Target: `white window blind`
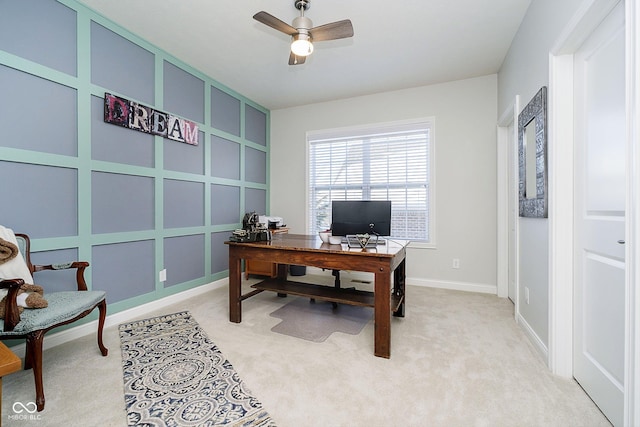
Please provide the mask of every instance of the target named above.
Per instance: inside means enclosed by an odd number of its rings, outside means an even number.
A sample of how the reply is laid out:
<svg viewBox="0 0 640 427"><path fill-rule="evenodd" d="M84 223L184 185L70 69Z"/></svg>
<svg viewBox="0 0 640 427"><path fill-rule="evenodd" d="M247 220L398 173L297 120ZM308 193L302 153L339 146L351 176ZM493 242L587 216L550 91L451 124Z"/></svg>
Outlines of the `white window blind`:
<svg viewBox="0 0 640 427"><path fill-rule="evenodd" d="M315 132L308 135L309 153L308 181L309 185L308 232L314 234L331 226L331 202L335 200L392 200L391 237L430 242L430 227L432 154L432 121L415 123L379 126L375 128L344 131Z"/></svg>

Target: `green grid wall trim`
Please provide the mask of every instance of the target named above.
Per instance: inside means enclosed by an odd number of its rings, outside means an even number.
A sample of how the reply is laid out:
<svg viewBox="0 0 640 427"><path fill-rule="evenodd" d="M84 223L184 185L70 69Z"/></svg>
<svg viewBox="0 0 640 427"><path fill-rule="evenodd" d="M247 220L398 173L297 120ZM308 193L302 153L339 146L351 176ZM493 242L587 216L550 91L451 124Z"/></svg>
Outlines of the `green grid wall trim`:
<svg viewBox="0 0 640 427"><path fill-rule="evenodd" d="M111 314L226 277L228 273L226 239L232 230L241 226L242 217L248 210L269 214L269 111L73 0L23 0L0 3L0 87L4 101L0 105L0 125L4 129L0 144L0 180L3 184L0 223L31 236L34 258L44 263L69 261L69 257L91 262L87 276L89 288L106 290ZM103 121L103 94L111 93L198 123L198 147L107 124ZM159 281L159 271L167 269L167 281ZM54 290L62 290L66 285L62 281L54 283Z"/></svg>

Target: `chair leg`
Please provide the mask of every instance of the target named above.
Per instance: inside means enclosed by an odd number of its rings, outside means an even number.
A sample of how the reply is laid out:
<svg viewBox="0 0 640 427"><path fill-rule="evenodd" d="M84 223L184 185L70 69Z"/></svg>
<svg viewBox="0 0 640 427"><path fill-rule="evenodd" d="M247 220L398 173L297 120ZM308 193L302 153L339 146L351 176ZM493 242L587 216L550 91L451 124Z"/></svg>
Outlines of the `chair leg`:
<svg viewBox="0 0 640 427"><path fill-rule="evenodd" d="M106 304L106 300L102 300L98 305L99 311L99 320L97 338L98 336L98 345L103 356L107 356L109 350L104 346L103 341L103 328L105 323L107 307Z"/></svg>
<svg viewBox="0 0 640 427"><path fill-rule="evenodd" d="M36 403L38 411L43 411L45 404L45 400L42 376L42 353L43 347L44 331L41 330L28 334L26 341L27 352L29 361L33 370L36 392Z"/></svg>
<svg viewBox="0 0 640 427"><path fill-rule="evenodd" d="M25 341L25 352L24 365L23 369L26 370L31 369L33 364L32 361L32 352L29 345L28 346L28 341L29 340Z"/></svg>

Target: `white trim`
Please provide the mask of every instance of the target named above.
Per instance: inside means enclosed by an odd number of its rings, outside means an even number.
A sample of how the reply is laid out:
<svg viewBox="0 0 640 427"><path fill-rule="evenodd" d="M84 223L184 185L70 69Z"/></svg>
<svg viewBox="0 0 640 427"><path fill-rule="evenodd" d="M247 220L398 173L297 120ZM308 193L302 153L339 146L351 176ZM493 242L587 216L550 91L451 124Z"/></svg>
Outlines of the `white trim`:
<svg viewBox="0 0 640 427"><path fill-rule="evenodd" d="M414 241L410 241L408 245L407 244L407 248L416 249L437 249L436 243L432 242Z"/></svg>
<svg viewBox="0 0 640 427"><path fill-rule="evenodd" d="M497 126L497 156L496 160L497 166L496 187L497 197L497 216L496 220L497 234L497 274L496 278L497 282L497 296L503 298L508 297L508 290L509 256L508 252L509 234L509 193L508 166L509 158L508 158L509 124L513 123L513 111L511 107L504 113L512 113L505 119L501 119Z"/></svg>
<svg viewBox="0 0 640 427"><path fill-rule="evenodd" d="M528 324L524 317L518 314L516 320L535 348L539 353L544 360L548 360L548 350L543 341L535 332L533 328Z"/></svg>
<svg viewBox="0 0 640 427"><path fill-rule="evenodd" d="M486 284L466 282L450 281L428 279L407 277L406 282L407 286L427 287L434 288L462 291L481 293L496 294L496 285L492 284ZM348 270L343 270L341 273L342 286L352 286L347 283L353 280L373 284L375 279L373 273L363 272ZM330 282L333 280L330 270L309 266L307 268L307 276L325 277L323 278Z"/></svg>
<svg viewBox="0 0 640 427"><path fill-rule="evenodd" d="M627 112L628 184L626 229L626 274L627 294L626 299L627 305L626 309L627 315L625 320L627 326L625 356L625 380L624 425L631 426L640 424L640 272L638 268L640 264L640 251L638 245L640 241L640 80L638 76L640 68L640 8L635 1L626 1L625 20L626 71L627 93L626 108Z"/></svg>
<svg viewBox="0 0 640 427"><path fill-rule="evenodd" d="M607 16L621 0L584 0L579 8L565 27L550 50L551 54L557 56L569 54L572 55L599 24L603 18Z"/></svg>
<svg viewBox="0 0 640 427"><path fill-rule="evenodd" d="M573 274L574 208L573 204L574 174L573 105L573 55L564 55L558 56L550 55L549 60L550 72L548 125L549 129L548 152L549 184L549 231L550 235L549 252L549 353L548 366L554 374L567 378L573 376Z"/></svg>
<svg viewBox="0 0 640 427"><path fill-rule="evenodd" d="M492 294L497 294L497 286L494 284L488 284L465 282L426 279L406 277L406 281L407 285L425 287L444 289L462 291Z"/></svg>
<svg viewBox="0 0 640 427"><path fill-rule="evenodd" d="M516 245L515 259L518 260L517 205L514 210L509 204L510 197L509 192L509 179L516 179L509 174L511 164L517 165L517 154L513 158L509 158L509 143L508 128L512 124L514 133L512 141L517 141L517 119L519 112L519 95L516 95L513 104L504 111L498 121L497 136L498 140L497 145L497 296L508 298L508 282L510 265L508 252L510 235L509 225L510 221L509 215L512 209L516 216L513 220L516 227L515 235ZM516 262L514 274L516 278L516 292L514 304L516 308L515 313L519 313L518 294L518 262ZM517 195L513 200L517 204Z"/></svg>
<svg viewBox="0 0 640 427"><path fill-rule="evenodd" d="M105 328L123 323L147 314L156 310L175 304L218 288L228 284L228 278L224 278L217 281L194 288L172 295L129 309L107 316L105 323ZM46 336L43 346L43 351L88 335L96 334L98 320L95 320L90 322ZM25 343L12 347L11 350L17 355L23 359L25 355Z"/></svg>
<svg viewBox="0 0 640 427"><path fill-rule="evenodd" d="M431 125L430 151L430 174L429 181L430 185L429 194L430 201L429 212L429 242L422 242L422 245L418 245L417 247L430 248L437 248L437 232L436 234L437 227L436 214L437 208L436 193L435 189L437 188L436 177L437 162L436 158L437 154L436 152L437 142L437 129L435 119L433 116L430 121Z"/></svg>
<svg viewBox="0 0 640 427"><path fill-rule="evenodd" d="M513 274L515 278L515 311L514 316L520 316L520 266L519 262L520 258L519 215L519 162L518 136L519 130L517 124L517 118L521 109L520 95L516 95L513 103L514 115L514 128L513 126L514 136L513 138L514 144L510 161L513 172L512 180L514 181L512 198L514 205L512 210L515 238L515 255L514 253L515 261Z"/></svg>
<svg viewBox="0 0 640 427"><path fill-rule="evenodd" d="M306 132L306 139L308 144L312 140L320 140L340 138L347 138L357 136L367 135L386 132L390 129L400 129L405 128L411 130L422 124L427 123L434 124L435 116L426 117L402 120L386 122L372 123L341 127L324 129L310 130Z"/></svg>

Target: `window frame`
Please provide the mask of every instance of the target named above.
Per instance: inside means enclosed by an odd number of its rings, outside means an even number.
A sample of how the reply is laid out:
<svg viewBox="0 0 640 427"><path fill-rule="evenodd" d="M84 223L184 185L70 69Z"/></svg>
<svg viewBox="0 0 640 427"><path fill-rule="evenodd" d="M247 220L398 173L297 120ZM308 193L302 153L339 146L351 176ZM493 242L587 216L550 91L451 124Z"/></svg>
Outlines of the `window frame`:
<svg viewBox="0 0 640 427"><path fill-rule="evenodd" d="M310 214L311 192L310 187L311 155L311 141L322 139L347 139L364 135L368 136L377 133L383 133L392 130L406 130L413 129L422 125L429 129L429 161L428 220L428 231L429 240L411 240L410 246L416 248L436 248L436 211L435 182L436 172L435 149L436 143L435 120L434 116L425 118L369 124L337 128L306 131L305 158L306 163L305 178L305 229L308 234L312 228Z"/></svg>

